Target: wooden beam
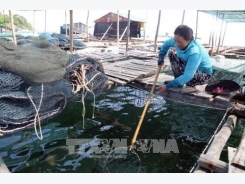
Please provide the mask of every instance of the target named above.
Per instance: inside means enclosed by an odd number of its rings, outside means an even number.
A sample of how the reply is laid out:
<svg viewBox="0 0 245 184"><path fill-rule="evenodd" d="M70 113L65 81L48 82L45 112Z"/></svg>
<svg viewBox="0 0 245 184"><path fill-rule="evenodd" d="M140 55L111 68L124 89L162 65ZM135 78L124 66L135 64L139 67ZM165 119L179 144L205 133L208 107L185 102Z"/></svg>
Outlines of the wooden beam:
<svg viewBox="0 0 245 184"><path fill-rule="evenodd" d="M46 26L47 14L47 10L45 10L45 30L44 30L46 33Z"/></svg>
<svg viewBox="0 0 245 184"><path fill-rule="evenodd" d="M225 28L222 41L222 47L224 44L224 40L227 28L228 23L226 21L225 24Z"/></svg>
<svg viewBox="0 0 245 184"><path fill-rule="evenodd" d="M219 159L221 153L227 141L236 125L237 121L237 117L234 115L229 115L227 119L223 126L221 128L219 132L215 135L213 140L208 150L207 151L206 155L210 156L215 159Z"/></svg>
<svg viewBox="0 0 245 184"><path fill-rule="evenodd" d="M161 10L159 10L158 21L156 32L155 36L154 49L154 53L156 53L157 52L156 47L157 49L157 41L160 24L161 16Z"/></svg>
<svg viewBox="0 0 245 184"><path fill-rule="evenodd" d="M100 40L101 42L109 30L110 28L113 24L112 22L110 25Z"/></svg>
<svg viewBox="0 0 245 184"><path fill-rule="evenodd" d="M16 41L15 30L14 22L12 12L13 11L9 10L9 14L11 23L12 34L13 42L14 45L17 45Z"/></svg>
<svg viewBox="0 0 245 184"><path fill-rule="evenodd" d="M33 10L33 35L34 37L35 27L35 10Z"/></svg>
<svg viewBox="0 0 245 184"><path fill-rule="evenodd" d="M88 9L87 14L86 26L87 36L87 42L89 42L89 22L88 24L89 16L89 11Z"/></svg>
<svg viewBox="0 0 245 184"><path fill-rule="evenodd" d="M117 10L117 47L119 47L119 33L120 35L119 30L120 30L119 25L120 22L119 17L119 10Z"/></svg>
<svg viewBox="0 0 245 184"><path fill-rule="evenodd" d="M217 55L219 53L219 49L221 41L221 37L223 24L224 21L225 11L224 9L223 13L221 26L220 31L219 37L218 46L216 51Z"/></svg>
<svg viewBox="0 0 245 184"><path fill-rule="evenodd" d="M231 163L231 165L232 165L238 168L243 170L245 173L245 129L244 129L241 141L240 142L239 146L235 155Z"/></svg>
<svg viewBox="0 0 245 184"><path fill-rule="evenodd" d="M196 30L195 39L197 39L198 27L198 18L199 10L197 10L196 23Z"/></svg>
<svg viewBox="0 0 245 184"><path fill-rule="evenodd" d="M182 21L181 23L183 26L184 22L185 14L185 10L183 10Z"/></svg>
<svg viewBox="0 0 245 184"><path fill-rule="evenodd" d="M65 34L67 38L67 13L65 9Z"/></svg>
<svg viewBox="0 0 245 184"><path fill-rule="evenodd" d="M128 53L128 47L130 35L130 10L128 10L128 14L127 27L128 28L127 31L127 35L126 48L126 53Z"/></svg>
<svg viewBox="0 0 245 184"><path fill-rule="evenodd" d="M206 154L201 154L201 155L198 160L198 165L205 168L217 173L227 173L228 171L228 164L224 162L219 160L220 159L216 159L211 156L205 155Z"/></svg>
<svg viewBox="0 0 245 184"><path fill-rule="evenodd" d="M73 53L73 28L74 30L73 25L73 10L70 10L70 33L69 31L70 35L70 52Z"/></svg>

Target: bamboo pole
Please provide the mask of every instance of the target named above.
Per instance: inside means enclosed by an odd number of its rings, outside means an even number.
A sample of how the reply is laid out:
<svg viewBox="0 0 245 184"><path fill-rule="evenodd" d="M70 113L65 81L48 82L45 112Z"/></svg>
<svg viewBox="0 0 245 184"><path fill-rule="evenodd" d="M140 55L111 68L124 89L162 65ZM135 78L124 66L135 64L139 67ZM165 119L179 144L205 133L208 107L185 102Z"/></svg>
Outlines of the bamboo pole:
<svg viewBox="0 0 245 184"><path fill-rule="evenodd" d="M181 25L182 24L183 26L184 22L185 14L185 10L183 10L182 21Z"/></svg>
<svg viewBox="0 0 245 184"><path fill-rule="evenodd" d="M119 21L120 23L119 16L119 10L117 10L117 45L119 48Z"/></svg>
<svg viewBox="0 0 245 184"><path fill-rule="evenodd" d="M47 15L47 10L45 10L45 33L46 31L46 27Z"/></svg>
<svg viewBox="0 0 245 184"><path fill-rule="evenodd" d="M225 28L222 41L222 47L224 43L224 40L227 28L228 23L226 21L225 23Z"/></svg>
<svg viewBox="0 0 245 184"><path fill-rule="evenodd" d="M74 30L73 25L73 10L70 10L70 33L69 31L70 35L70 52L73 53L73 28Z"/></svg>
<svg viewBox="0 0 245 184"><path fill-rule="evenodd" d="M136 128L134 135L132 139L131 144L129 148L130 151L133 147L136 141L139 131L145 116L146 112L151 100L151 98L153 94L155 87L156 84L160 73L161 73L162 65L159 65L158 68L157 72L155 76L155 77L150 93L148 97L142 113L140 117L140 119Z"/></svg>
<svg viewBox="0 0 245 184"><path fill-rule="evenodd" d="M67 13L65 9L65 34L67 38Z"/></svg>
<svg viewBox="0 0 245 184"><path fill-rule="evenodd" d="M87 31L86 29L87 35L87 42L89 42L89 22L88 24L89 18L89 11L88 9L87 14L86 27Z"/></svg>
<svg viewBox="0 0 245 184"><path fill-rule="evenodd" d="M198 18L199 10L197 10L196 23L196 28L195 41L197 39L198 25Z"/></svg>
<svg viewBox="0 0 245 184"><path fill-rule="evenodd" d="M127 36L126 47L126 51L128 54L128 48L130 33L130 10L128 10L128 14L127 27Z"/></svg>
<svg viewBox="0 0 245 184"><path fill-rule="evenodd" d="M216 51L217 55L219 53L219 49L221 40L222 29L224 20L225 12L225 10L223 11L222 22L221 24L219 37L218 46Z"/></svg>
<svg viewBox="0 0 245 184"><path fill-rule="evenodd" d="M160 25L161 14L161 10L159 10L158 21L156 32L155 36L154 49L155 54L156 53L157 43L158 34Z"/></svg>
<svg viewBox="0 0 245 184"><path fill-rule="evenodd" d="M17 45L16 41L15 30L14 22L12 12L13 11L9 10L9 15L11 23L12 34L13 42L14 45Z"/></svg>

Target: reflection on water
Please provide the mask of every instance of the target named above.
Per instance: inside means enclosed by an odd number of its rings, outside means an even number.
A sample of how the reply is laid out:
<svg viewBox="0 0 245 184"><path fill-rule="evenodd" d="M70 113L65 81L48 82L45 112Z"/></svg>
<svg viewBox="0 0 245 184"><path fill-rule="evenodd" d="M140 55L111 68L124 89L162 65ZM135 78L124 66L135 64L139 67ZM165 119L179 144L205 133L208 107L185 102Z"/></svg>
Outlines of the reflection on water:
<svg viewBox="0 0 245 184"><path fill-rule="evenodd" d="M45 122L42 127L44 140L39 140L36 136L35 131L31 128L27 131L16 133L14 135L0 138L0 155L3 159L11 172L89 172L106 172L105 165L106 158L96 158L92 156L93 152L90 145L95 144L99 145L98 139L126 139L129 146L149 93L144 91L138 90L128 87L119 87L114 90L109 91L97 97L95 105L95 118L91 119L93 112L93 101L86 101L86 106L85 129L82 129L83 125L82 118L82 103L69 102L61 114ZM141 167L139 172L189 172L214 132L225 112L221 111L188 105L163 98L165 97L154 95L152 99L146 114L137 139L172 139L176 140L179 151L179 153L147 153L137 152L141 161ZM66 142L67 139L90 140L89 144L81 144L74 147L75 151L71 153Z"/></svg>

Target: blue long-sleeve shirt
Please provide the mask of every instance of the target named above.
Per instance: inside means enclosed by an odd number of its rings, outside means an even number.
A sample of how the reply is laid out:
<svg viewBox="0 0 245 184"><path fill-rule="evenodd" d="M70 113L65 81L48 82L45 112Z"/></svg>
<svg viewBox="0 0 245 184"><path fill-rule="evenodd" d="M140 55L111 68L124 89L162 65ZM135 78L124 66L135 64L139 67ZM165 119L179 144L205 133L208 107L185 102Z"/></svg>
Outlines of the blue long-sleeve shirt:
<svg viewBox="0 0 245 184"><path fill-rule="evenodd" d="M170 82L166 85L167 89L184 85L185 84L191 80L196 72L197 68L203 71L204 73L211 74L213 73L212 67L212 63L208 53L203 46L197 41L193 39L189 44L187 48L184 50L179 49L175 42L174 38L170 38L164 42L160 50L159 54L161 54L164 56L167 54L168 50L172 47L174 47L177 53L177 57L181 58L186 64L186 66L183 74Z"/></svg>

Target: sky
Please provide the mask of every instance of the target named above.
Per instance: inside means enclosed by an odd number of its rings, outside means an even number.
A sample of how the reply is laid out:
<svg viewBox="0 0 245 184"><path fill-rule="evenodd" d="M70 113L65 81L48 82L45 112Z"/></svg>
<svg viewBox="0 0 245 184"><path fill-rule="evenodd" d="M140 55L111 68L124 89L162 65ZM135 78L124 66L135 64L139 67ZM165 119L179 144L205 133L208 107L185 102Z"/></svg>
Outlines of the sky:
<svg viewBox="0 0 245 184"><path fill-rule="evenodd" d="M89 9L89 25L90 27L89 32L93 34L93 28L95 20L112 11L116 13L118 9L121 13L128 14L128 4L131 3L129 6L136 10L130 10L132 15L136 16L146 21L146 35L154 39L156 31L158 18L160 0L151 0L150 4L143 3L133 4L129 1L125 0L120 5L120 9L117 5L116 1L109 0L99 1L86 1L86 5L81 1L73 0L71 4L65 3L62 8L62 3L57 4L53 4L44 0L42 4L37 2L32 4L23 0L21 4L15 7L10 5L14 15L16 13L26 17L29 23L34 24L35 30L42 33L45 29L45 8L47 11L47 31L52 32L59 32L62 25L65 24L65 9L73 9L73 16L74 22L81 22L86 24L87 14L88 10L77 10L78 7ZM206 0L205 3L201 1L194 4L189 0L185 0L183 5L182 3L177 1L172 2L168 1L161 5L162 8L161 13L161 18L159 31L159 35L164 35L168 32L172 36L175 29L182 21L183 10L185 10L185 16L184 23L192 28L195 35L196 29L196 15L197 9L210 10L216 9L221 10L226 10L239 9L239 0L233 0L231 4L224 3L224 1L218 0L214 3L210 0ZM245 46L245 41L244 31L245 29L245 23L228 23L223 45L232 46ZM202 43L208 43L210 35L211 29L215 27L213 17L205 13L199 12L198 31L198 37ZM218 43L221 21L218 22L220 23L216 25L217 35L217 43ZM33 20L33 9L39 10L44 9L41 11L35 11L35 24ZM67 23L69 23L69 10L66 10L67 14ZM23 9L29 10L31 11L23 11ZM224 30L225 22L223 25L223 32ZM222 32L221 41L223 37L223 33Z"/></svg>

